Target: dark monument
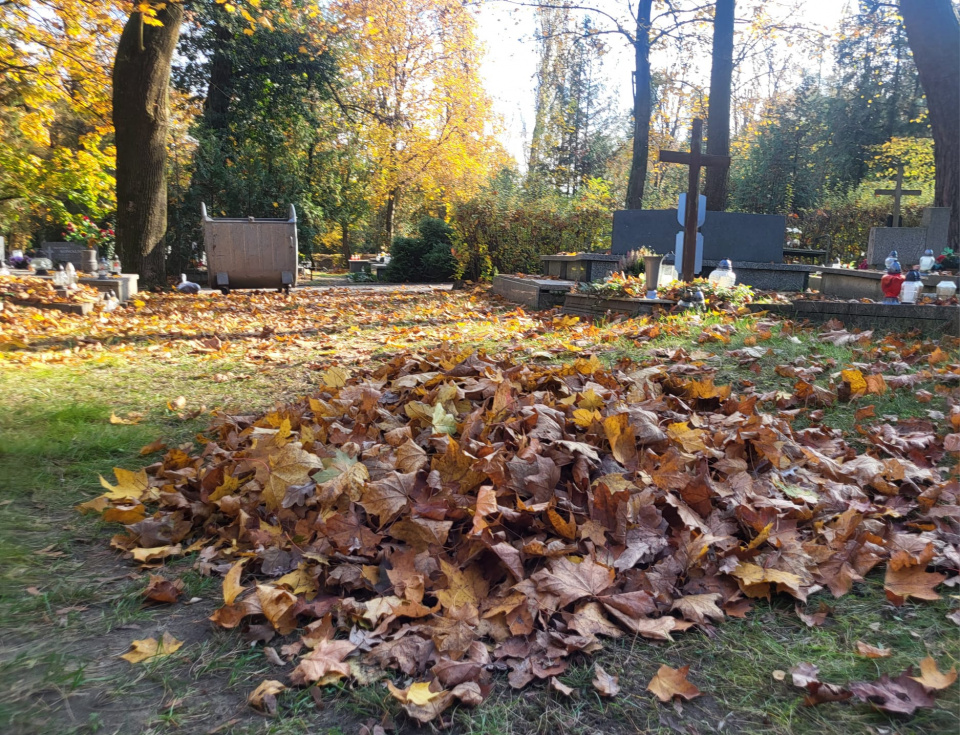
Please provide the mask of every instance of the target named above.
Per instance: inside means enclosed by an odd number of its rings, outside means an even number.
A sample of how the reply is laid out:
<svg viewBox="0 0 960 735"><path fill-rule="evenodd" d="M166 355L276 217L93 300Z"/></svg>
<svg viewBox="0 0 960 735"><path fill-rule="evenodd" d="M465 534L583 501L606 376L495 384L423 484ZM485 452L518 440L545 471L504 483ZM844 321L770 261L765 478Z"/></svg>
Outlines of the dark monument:
<svg viewBox="0 0 960 735"><path fill-rule="evenodd" d="M661 151L659 161L689 165L688 186L684 224L684 231L682 255L682 263L678 263L682 278L686 282L692 282L695 270L698 228L699 182L701 167L713 166L727 168L730 164L730 157L706 154L702 154L702 119L695 118L692 125L690 154L676 151Z"/></svg>
<svg viewBox="0 0 960 735"><path fill-rule="evenodd" d="M732 260L740 282L762 289L801 290L806 288L808 273L817 269L811 266L783 263L786 222L785 216L712 211L705 211L702 215L702 262L705 276L723 258ZM644 246L660 254L674 253L677 249L677 209L663 210L622 210L614 213L611 253L621 255ZM690 269L684 276L684 281L695 273L697 232L699 169L705 165L729 165L728 157L699 154L702 123L695 119L691 139L691 153L664 151L660 155L663 161L690 164L690 178L684 215L683 256L686 263L676 263Z"/></svg>

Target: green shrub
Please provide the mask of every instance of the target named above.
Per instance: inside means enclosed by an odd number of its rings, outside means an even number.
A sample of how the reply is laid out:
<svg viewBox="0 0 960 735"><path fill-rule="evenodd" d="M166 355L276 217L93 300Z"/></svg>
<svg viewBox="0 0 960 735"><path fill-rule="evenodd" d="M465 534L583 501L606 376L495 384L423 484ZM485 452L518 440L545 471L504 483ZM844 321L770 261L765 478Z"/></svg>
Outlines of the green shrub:
<svg viewBox="0 0 960 735"><path fill-rule="evenodd" d="M391 249L391 260L386 269L385 276L388 281L397 282L434 282L452 279L458 264L452 254L452 229L441 219L426 217L421 220L418 227L420 236L416 238L400 237L394 239Z"/></svg>

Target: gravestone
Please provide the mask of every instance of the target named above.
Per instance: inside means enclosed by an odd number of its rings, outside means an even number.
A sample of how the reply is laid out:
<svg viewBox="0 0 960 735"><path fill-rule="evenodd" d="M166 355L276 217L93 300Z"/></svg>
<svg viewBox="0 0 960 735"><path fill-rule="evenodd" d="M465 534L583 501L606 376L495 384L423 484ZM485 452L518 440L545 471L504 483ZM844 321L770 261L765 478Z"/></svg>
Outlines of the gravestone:
<svg viewBox="0 0 960 735"><path fill-rule="evenodd" d="M781 215L761 215L729 212L707 211L701 231L703 235L703 261L717 261L728 258L736 262L782 263L786 224L786 218ZM660 255L675 252L677 229L677 209L662 210L622 210L614 213L611 253L621 256L644 245Z"/></svg>
<svg viewBox="0 0 960 735"><path fill-rule="evenodd" d="M879 227L871 228L869 236L866 259L870 267L882 267L886 258L893 249L897 251L901 265L905 270L911 265L917 265L924 250L931 249L938 256L947 245L950 209L945 207L930 207L923 210L921 227L909 228L895 228Z"/></svg>
<svg viewBox="0 0 960 735"><path fill-rule="evenodd" d="M41 248L45 255L56 263L72 263L77 271L84 272L91 272L96 269L97 257L97 251L80 243L72 242L44 242Z"/></svg>
<svg viewBox="0 0 960 735"><path fill-rule="evenodd" d="M893 210L890 219L890 227L895 228L900 228L901 197L906 196L918 196L922 195L922 190L907 190L903 189L903 178L904 168L903 164L898 164L897 173L894 189L876 189L874 195L877 196L891 196L893 199Z"/></svg>

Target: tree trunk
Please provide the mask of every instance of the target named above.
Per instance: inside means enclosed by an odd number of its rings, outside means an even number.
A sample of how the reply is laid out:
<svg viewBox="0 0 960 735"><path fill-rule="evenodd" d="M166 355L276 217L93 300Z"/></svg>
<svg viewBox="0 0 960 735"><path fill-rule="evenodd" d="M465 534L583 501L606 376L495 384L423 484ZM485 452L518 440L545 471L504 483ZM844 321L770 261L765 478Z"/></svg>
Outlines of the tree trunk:
<svg viewBox="0 0 960 735"><path fill-rule="evenodd" d="M146 25L139 13L132 13L125 26L119 42L113 70L113 120L115 129L117 206L116 242L124 270L138 272L144 285L159 285L165 282L165 257L161 244L167 225L166 145L168 122L167 94L172 58L179 36L183 10L179 4L170 3L156 15L162 26Z"/></svg>
<svg viewBox="0 0 960 735"><path fill-rule="evenodd" d="M731 90L733 59L735 0L717 0L715 10L711 73L707 127L707 154L729 155ZM708 210L723 211L726 205L729 167L707 167L704 191Z"/></svg>
<svg viewBox="0 0 960 735"><path fill-rule="evenodd" d="M650 20L652 0L640 0L638 4L636 37L634 42L635 58L634 121L633 149L625 205L626 209L641 209L642 205L648 158L649 138L649 128L652 104L651 94L650 47Z"/></svg>
<svg viewBox="0 0 960 735"><path fill-rule="evenodd" d="M386 240L385 251L389 252L393 244L395 225L395 211L399 192L395 189L389 193L384 212L384 232Z"/></svg>
<svg viewBox="0 0 960 735"><path fill-rule="evenodd" d="M214 50L210 66L210 78L203 111L206 124L212 130L221 131L226 128L233 80L233 70L232 61L228 53L228 48L233 34L223 25L217 24L214 29Z"/></svg>
<svg viewBox="0 0 960 735"><path fill-rule="evenodd" d="M951 208L949 232L949 245L956 251L960 242L960 22L950 0L901 0L900 7L910 46L926 98L933 138L936 177L934 206Z"/></svg>
<svg viewBox="0 0 960 735"><path fill-rule="evenodd" d="M351 251L349 233L349 228L350 226L349 221L345 220L340 223L342 232L341 241L341 252L346 262L348 263L352 255Z"/></svg>

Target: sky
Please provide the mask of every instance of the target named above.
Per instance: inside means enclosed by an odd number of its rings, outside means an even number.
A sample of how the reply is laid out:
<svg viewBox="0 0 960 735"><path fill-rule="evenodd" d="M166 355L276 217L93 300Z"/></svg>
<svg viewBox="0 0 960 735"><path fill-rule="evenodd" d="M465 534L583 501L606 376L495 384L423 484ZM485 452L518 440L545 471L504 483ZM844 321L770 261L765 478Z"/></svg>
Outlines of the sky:
<svg viewBox="0 0 960 735"><path fill-rule="evenodd" d="M533 126L537 59L536 42L531 38L535 28L534 9L518 8L496 0L485 0L476 11L479 39L487 50L481 67L485 89L494 102L495 109L503 123L501 142L522 166L526 156L525 150ZM633 69L631 48L616 36L608 36L611 49L602 59L608 89L626 112L632 105L631 76ZM835 31L850 0L802 0L804 20ZM625 0L596 0L602 4L621 7ZM652 64L655 68L658 60L654 54Z"/></svg>

